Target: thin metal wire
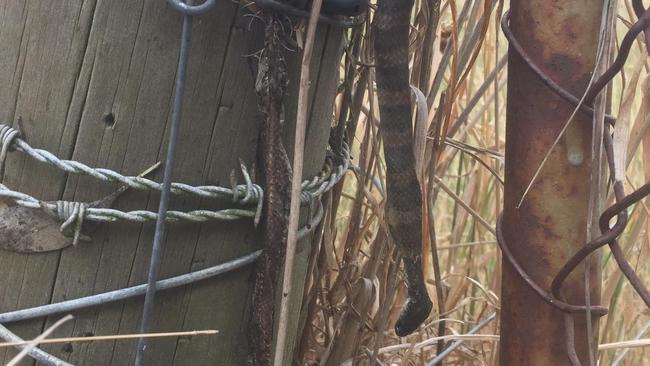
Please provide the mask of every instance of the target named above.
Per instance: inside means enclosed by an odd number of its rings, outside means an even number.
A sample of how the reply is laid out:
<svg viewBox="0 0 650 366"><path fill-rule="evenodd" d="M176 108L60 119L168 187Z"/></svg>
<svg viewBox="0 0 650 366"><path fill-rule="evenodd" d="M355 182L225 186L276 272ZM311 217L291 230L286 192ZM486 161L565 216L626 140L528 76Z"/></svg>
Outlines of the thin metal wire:
<svg viewBox="0 0 650 366"><path fill-rule="evenodd" d="M52 166L67 173L86 175L105 182L119 183L132 189L147 191L162 191L162 184L141 176L126 176L112 170L104 168L92 168L78 161L61 159L50 152L45 150L34 148L21 138L18 130L0 123L0 142L2 146L2 151L20 151L35 160ZM171 186L171 193L181 195L181 194L194 195L201 198L220 199L227 199L232 198L233 202L245 204L262 202L263 191L261 187L252 183L251 178L246 168L242 163L241 170L246 184L228 188L217 186L193 186L182 183L173 182ZM3 164L7 156L6 152L0 155L0 164Z"/></svg>
<svg viewBox="0 0 650 366"><path fill-rule="evenodd" d="M162 191L159 206L149 267L146 292L140 327L140 333L144 334L149 332L154 310L154 303L157 286L157 280L162 254L162 247L165 236L165 226L171 189L173 165L175 158L175 152L181 121L187 64L188 63L192 21L192 16L206 11L214 4L214 0L206 0L207 7L200 7L196 10L184 10L179 57L175 85L174 103L172 113L172 118L165 165ZM144 361L144 352L146 348L146 337L139 338L135 362L135 366L142 366ZM190 9L194 1L188 0L186 9Z"/></svg>
<svg viewBox="0 0 650 366"><path fill-rule="evenodd" d="M94 306L100 305L135 297L146 293L147 284L139 285L75 299L29 308L17 310L0 314L0 323L4 324L19 321L48 316L60 313L65 313ZM254 262L261 253L261 249L252 253L215 266L167 279L158 281L156 287L157 291L170 289L190 284L232 271Z"/></svg>
<svg viewBox="0 0 650 366"><path fill-rule="evenodd" d="M216 199L226 199L231 198L233 203L245 205L256 205L255 211L235 208L218 211L200 210L187 212L175 211L168 211L167 220L176 221L205 222L211 220L231 220L253 217L256 224L259 222L263 200L264 190L258 185L254 184L245 166L241 164L240 168L246 184L228 188L217 186L194 186L175 182L171 183L171 193L193 195L203 198ZM19 151L36 160L50 165L68 173L87 175L105 182L119 183L132 189L150 191L162 191L162 184L139 176L125 176L109 169L90 167L77 161L60 159L48 151L34 148L21 138L18 131L6 125L0 124L0 172L9 151ZM307 205L333 187L349 169L350 154L348 145L343 143L341 163L334 167L327 165L320 174L302 183L301 204ZM60 206L73 207L76 203L64 201L44 202L24 193L12 190L4 185L0 184L0 197L15 199L16 203L24 207L37 209L42 208L64 221L70 218L72 211L60 210ZM89 204L86 210L84 219L101 222L130 221L139 223L157 220L158 216L156 212L141 210L126 212L110 208L96 208Z"/></svg>
<svg viewBox="0 0 650 366"><path fill-rule="evenodd" d="M205 0L202 4L198 5L191 5L192 0L187 1L187 3L184 3L179 0L167 0L167 3L179 12L185 15L190 16L199 15L207 11L215 5L216 0Z"/></svg>
<svg viewBox="0 0 650 366"><path fill-rule="evenodd" d="M186 212L169 210L167 213L166 220L172 222L182 221L195 222L206 222L212 220L223 220L228 221L246 218L255 218L256 214L256 210L234 209L225 209L220 211L202 210L197 210ZM0 182L0 197L9 198L19 205L27 208L38 209L43 209L47 212L63 220L70 218L74 211L63 209L60 206L73 205L80 202L60 201L51 202L41 201L24 193L12 190ZM140 210L125 212L116 209L106 208L86 207L84 219L97 222L114 222L120 220L142 223L150 221L154 221L158 219L158 213L144 210Z"/></svg>
<svg viewBox="0 0 650 366"><path fill-rule="evenodd" d="M12 142L18 138L20 134L19 131L6 126L0 124L0 144L2 145L0 149L0 181L2 181L4 177L5 166L6 158L8 153L11 149Z"/></svg>
<svg viewBox="0 0 650 366"><path fill-rule="evenodd" d="M126 299L145 294L147 284L142 284L135 286L98 294L40 306L12 311L0 314L0 323L9 323L64 313ZM157 281L157 290L165 290L187 285L233 271L255 261L261 255L261 249L250 254L236 258L227 262L200 270L166 279ZM299 230L298 238L303 239L317 227L324 215L323 205L318 201L318 206L315 214L308 223Z"/></svg>
<svg viewBox="0 0 650 366"><path fill-rule="evenodd" d="M37 347L34 347L29 350L28 355L40 363L50 366L73 366L73 365L54 356L44 351ZM20 342L24 340L13 333L7 328L0 324L0 338L8 342ZM16 346L18 349L23 349L29 346L23 345L21 346Z"/></svg>

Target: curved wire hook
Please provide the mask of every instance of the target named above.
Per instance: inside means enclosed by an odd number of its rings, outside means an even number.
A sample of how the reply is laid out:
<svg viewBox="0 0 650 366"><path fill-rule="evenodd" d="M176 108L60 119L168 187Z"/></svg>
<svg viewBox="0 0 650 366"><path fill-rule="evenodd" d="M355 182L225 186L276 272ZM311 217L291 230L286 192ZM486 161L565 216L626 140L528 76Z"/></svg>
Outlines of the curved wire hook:
<svg viewBox="0 0 650 366"><path fill-rule="evenodd" d="M186 15L192 16L201 14L207 11L215 5L216 0L205 0L202 4L198 5L191 5L184 3L179 0L166 0L168 4L176 10Z"/></svg>

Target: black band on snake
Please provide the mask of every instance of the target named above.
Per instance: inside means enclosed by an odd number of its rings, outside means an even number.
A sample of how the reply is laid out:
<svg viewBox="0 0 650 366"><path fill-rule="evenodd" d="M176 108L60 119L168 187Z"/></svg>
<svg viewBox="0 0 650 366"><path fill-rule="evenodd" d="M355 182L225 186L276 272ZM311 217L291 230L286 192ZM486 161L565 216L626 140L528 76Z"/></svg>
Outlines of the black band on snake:
<svg viewBox="0 0 650 366"><path fill-rule="evenodd" d="M405 336L415 331L426 319L431 311L432 305L425 286L422 270L422 220L421 215L422 197L418 180L416 175L413 146L412 118L408 63L408 54L410 19L413 0L378 0L374 24L374 43L376 66L376 76L384 149L384 156L387 168L386 176L387 186L386 218L390 233L399 250L403 260L408 290L408 296L394 330L398 336Z"/></svg>

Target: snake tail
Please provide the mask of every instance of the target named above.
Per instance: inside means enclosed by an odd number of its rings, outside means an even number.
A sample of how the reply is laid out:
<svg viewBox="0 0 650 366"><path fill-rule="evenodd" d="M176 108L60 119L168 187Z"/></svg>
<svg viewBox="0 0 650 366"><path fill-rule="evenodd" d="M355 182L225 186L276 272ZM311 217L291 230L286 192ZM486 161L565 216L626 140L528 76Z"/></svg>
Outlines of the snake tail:
<svg viewBox="0 0 650 366"><path fill-rule="evenodd" d="M413 146L412 116L408 64L408 54L410 19L413 0L378 0L374 26L374 44L376 67L376 79L384 147L384 157L386 164L387 197L386 208L386 218L391 236L399 249L404 265L408 296L394 330L398 336L405 336L416 330L427 318L432 308L432 303L427 292L422 271L422 219L421 215L422 195L416 173Z"/></svg>

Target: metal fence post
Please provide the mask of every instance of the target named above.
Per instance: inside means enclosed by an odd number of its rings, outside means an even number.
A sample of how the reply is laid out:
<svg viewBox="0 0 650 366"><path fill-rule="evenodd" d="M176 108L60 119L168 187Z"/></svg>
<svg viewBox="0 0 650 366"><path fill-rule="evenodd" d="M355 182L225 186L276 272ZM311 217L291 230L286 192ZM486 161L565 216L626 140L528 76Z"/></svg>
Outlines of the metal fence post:
<svg viewBox="0 0 650 366"><path fill-rule="evenodd" d="M561 99L542 83L520 56L511 51L509 58L508 86L505 202L503 220L503 234L513 254L535 282L548 290L554 275L572 254L584 245L589 188L592 123L589 116L579 113L552 154L520 207L516 207L540 163L575 107ZM553 80L575 95L581 96L587 87L595 61L602 3L585 0L562 1L534 0L512 0L511 5L510 27L513 33L537 65ZM504 260L502 293L500 359L501 365L560 365L570 363L566 352L563 314L534 293L508 262ZM573 304L584 304L583 272L578 269L567 281L563 288L566 301ZM585 315L575 316L575 342L577 355L583 364L588 364ZM591 304L599 304L600 284L599 266L591 265ZM597 326L597 317L592 320Z"/></svg>

